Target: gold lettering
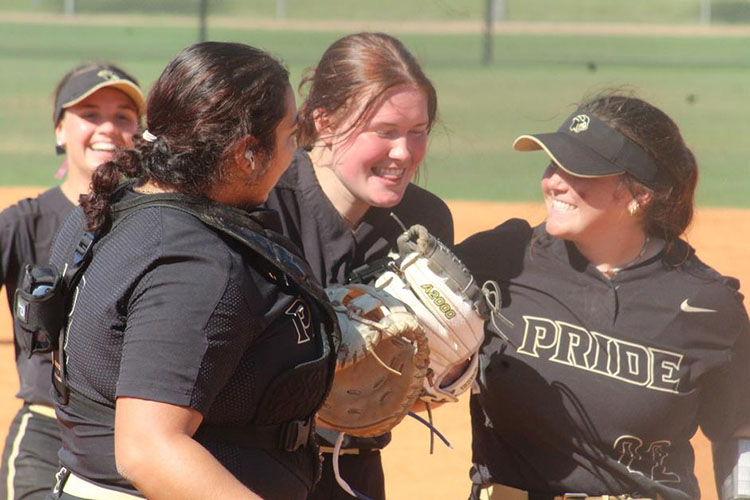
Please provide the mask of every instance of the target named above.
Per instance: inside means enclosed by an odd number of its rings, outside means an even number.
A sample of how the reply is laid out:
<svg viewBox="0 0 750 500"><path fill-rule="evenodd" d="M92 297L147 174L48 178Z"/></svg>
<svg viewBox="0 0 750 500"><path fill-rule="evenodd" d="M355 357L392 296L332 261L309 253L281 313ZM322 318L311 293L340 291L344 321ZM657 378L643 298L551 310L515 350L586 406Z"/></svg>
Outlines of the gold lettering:
<svg viewBox="0 0 750 500"><path fill-rule="evenodd" d="M419 287L424 290L425 294L437 307L440 312L448 319L455 318L456 314L449 303L432 284L424 284Z"/></svg>

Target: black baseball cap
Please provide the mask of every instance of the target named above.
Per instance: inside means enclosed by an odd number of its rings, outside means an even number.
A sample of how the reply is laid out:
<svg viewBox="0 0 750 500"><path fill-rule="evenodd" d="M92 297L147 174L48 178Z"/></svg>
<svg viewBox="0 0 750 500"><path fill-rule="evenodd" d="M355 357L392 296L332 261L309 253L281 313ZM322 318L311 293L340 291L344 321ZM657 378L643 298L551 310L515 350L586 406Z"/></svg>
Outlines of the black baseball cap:
<svg viewBox="0 0 750 500"><path fill-rule="evenodd" d="M651 156L642 148L630 139L612 127L595 117L580 110L577 110L567 118L556 132L520 136L514 141L513 148L518 151L530 151L543 149L555 164L572 175L580 177L601 177L621 174L627 172L644 185L652 187L657 173L657 167Z"/></svg>
<svg viewBox="0 0 750 500"><path fill-rule="evenodd" d="M112 87L121 91L133 100L141 116L145 115L145 102L143 94L137 83L129 76L123 72L111 67L107 68L95 67L90 70L77 74L69 79L60 90L55 104L54 123L58 123L63 114L64 110L82 101L100 89L107 87Z"/></svg>

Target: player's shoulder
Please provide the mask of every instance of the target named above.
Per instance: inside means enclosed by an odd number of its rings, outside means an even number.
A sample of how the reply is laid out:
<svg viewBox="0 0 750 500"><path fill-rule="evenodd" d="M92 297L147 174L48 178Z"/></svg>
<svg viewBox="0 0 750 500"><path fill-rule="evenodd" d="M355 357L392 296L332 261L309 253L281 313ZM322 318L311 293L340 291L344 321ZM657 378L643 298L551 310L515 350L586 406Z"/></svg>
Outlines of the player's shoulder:
<svg viewBox="0 0 750 500"><path fill-rule="evenodd" d="M425 226L429 232L436 236L444 242L452 246L454 241L454 226L453 217L449 207L440 197L417 185L410 183L407 188L401 201L387 212L393 213L407 226L418 224Z"/></svg>
<svg viewBox="0 0 750 500"><path fill-rule="evenodd" d="M181 248L190 248L192 252L199 254L212 251L215 246L223 246L221 236L204 224L195 216L177 208L165 206L154 206L137 209L126 215L118 225L118 230L128 234L140 231L157 235L162 245L167 245L177 250Z"/></svg>
<svg viewBox="0 0 750 500"><path fill-rule="evenodd" d="M424 221L422 224L427 225L431 222L433 225L440 226L449 224L452 228L453 223L453 219L451 211L446 202L438 196L424 188L410 182L401 201L392 211L400 216L402 214L409 218Z"/></svg>
<svg viewBox="0 0 750 500"><path fill-rule="evenodd" d="M294 153L290 164L274 187L272 191L290 190L295 191L303 189L305 181L311 182L310 175L304 174L311 174L314 179L313 167L312 162L307 151L299 147Z"/></svg>
<svg viewBox="0 0 750 500"><path fill-rule="evenodd" d="M495 228L480 232L468 237L455 247L455 252L465 265L481 280L488 279L502 280L507 279L517 274L522 265L526 251L535 231L525 219L510 219Z"/></svg>
<svg viewBox="0 0 750 500"><path fill-rule="evenodd" d="M2 238L11 237L21 231L25 234L34 234L39 231L50 232L54 233L75 205L67 199L58 186L50 189L35 197L24 198L0 212L0 233Z"/></svg>
<svg viewBox="0 0 750 500"><path fill-rule="evenodd" d="M411 211L419 209L445 216L451 216L450 210L446 202L442 198L427 190L411 182L407 187L403 198L399 205L402 210L409 210Z"/></svg>
<svg viewBox="0 0 750 500"><path fill-rule="evenodd" d="M54 187L34 197L27 197L19 200L14 204L9 206L0 212L0 220L4 223L12 219L35 217L39 217L43 212L45 208L57 201L61 198L65 199L59 187Z"/></svg>
<svg viewBox="0 0 750 500"><path fill-rule="evenodd" d="M526 220L515 218L508 220L492 229L487 230L476 233L468 237L456 247L465 252L469 250L478 251L482 249L486 249L495 252L498 247L506 247L509 245L527 245L535 231L539 231L539 228L532 228Z"/></svg>
<svg viewBox="0 0 750 500"><path fill-rule="evenodd" d="M741 285L739 279L721 273L699 258L693 248L683 241L679 239L667 257L667 265L671 264L682 255L682 259L674 268L678 271L675 275L679 283L676 285L686 297L687 303L685 307L698 307L718 311L734 312L744 316L745 310L743 303L744 297L740 290Z"/></svg>

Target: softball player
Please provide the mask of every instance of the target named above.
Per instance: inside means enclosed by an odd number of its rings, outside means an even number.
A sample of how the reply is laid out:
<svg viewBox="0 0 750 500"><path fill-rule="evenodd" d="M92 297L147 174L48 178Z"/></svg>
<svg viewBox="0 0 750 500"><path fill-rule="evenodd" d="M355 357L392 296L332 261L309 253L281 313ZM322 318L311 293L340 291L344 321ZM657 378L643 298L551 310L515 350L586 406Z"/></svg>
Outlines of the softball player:
<svg viewBox="0 0 750 500"><path fill-rule="evenodd" d="M325 286L346 282L357 268L385 256L403 229L390 214L394 214L408 227L419 222L450 246L453 242L453 221L448 207L436 196L411 183L425 154L428 136L436 115L437 100L434 88L411 53L397 40L385 34L361 33L347 36L335 42L327 49L315 70L300 86L310 85L308 95L300 110L298 141L304 148L297 151L290 167L269 196L268 206L281 214L285 234L301 247L316 276ZM376 438L346 438L339 461L341 476L356 490L373 499L386 498L380 451L391 439L390 433ZM320 499L351 498L335 481L332 463L332 446L338 434L334 431L318 429L324 459L322 479L309 498Z"/></svg>
<svg viewBox="0 0 750 500"><path fill-rule="evenodd" d="M64 165L67 175L62 184L43 193L36 198L23 200L0 213L0 274L10 305L25 264L47 263L53 239L65 217L73 208L81 194L88 192L93 171L98 165L111 159L115 148L130 147L144 109L144 99L136 80L116 66L102 63L85 63L69 71L58 84L55 93L55 106L53 116L58 152L65 155ZM12 422L5 444L0 475L0 499L40 499L45 497L54 484L54 475L58 468L57 452L60 446L60 437L50 395L51 364L48 356L36 355L29 358L16 337L15 354L21 389L17 395L24 403ZM15 337L25 334L16 328Z"/></svg>
<svg viewBox="0 0 750 500"><path fill-rule="evenodd" d="M553 133L520 136L513 146L520 151L543 149L551 160L540 183L548 212L546 222L532 229L526 221L511 220L495 229L472 236L457 247L457 254L480 281L493 280L498 284L503 313L514 326L500 326L513 345L489 333L481 351L478 390L471 397L473 440L472 499L610 498L687 500L700 498L690 440L699 425L720 452L716 470L723 500L746 498L748 491L736 467L748 442L743 427L750 422L750 330L737 279L723 276L702 262L681 236L691 221L698 166L674 122L660 110L635 97L609 93L585 102Z"/></svg>
<svg viewBox="0 0 750 500"><path fill-rule="evenodd" d="M185 48L169 63L148 94L148 126L134 146L96 170L90 194L65 222L53 248L52 261L59 269L85 244L84 229L96 233L90 260L77 286L56 378L68 378L54 401L62 431L61 467L53 496L62 499L161 498L228 498L305 499L321 466L312 433L313 418L332 380L335 346L333 340L335 315L296 248L278 233L278 215L258 208L289 163L295 148L296 106L286 70L268 54L243 44L207 42ZM122 175L135 180L134 184L117 185ZM229 223L239 237L228 234Z"/></svg>

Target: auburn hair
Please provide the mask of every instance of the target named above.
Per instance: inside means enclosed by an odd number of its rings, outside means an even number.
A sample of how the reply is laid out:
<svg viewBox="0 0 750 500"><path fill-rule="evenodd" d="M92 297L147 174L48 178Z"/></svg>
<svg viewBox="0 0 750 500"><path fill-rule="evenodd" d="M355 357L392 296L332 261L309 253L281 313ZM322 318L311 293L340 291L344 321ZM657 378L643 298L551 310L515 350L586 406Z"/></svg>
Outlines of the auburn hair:
<svg viewBox="0 0 750 500"><path fill-rule="evenodd" d="M351 120L347 129L338 131L341 136L362 125L374 112L387 91L398 86L406 85L422 90L427 98L428 132L432 126L437 116L437 96L434 86L425 75L413 54L397 39L387 34L363 32L346 36L336 41L327 49L316 67L308 69L299 86L299 93L307 96L299 109L297 140L300 146L310 150L318 138L315 122L316 113L323 110L333 122L333 128L337 128L343 121ZM357 115L352 118L351 113L357 111Z"/></svg>

